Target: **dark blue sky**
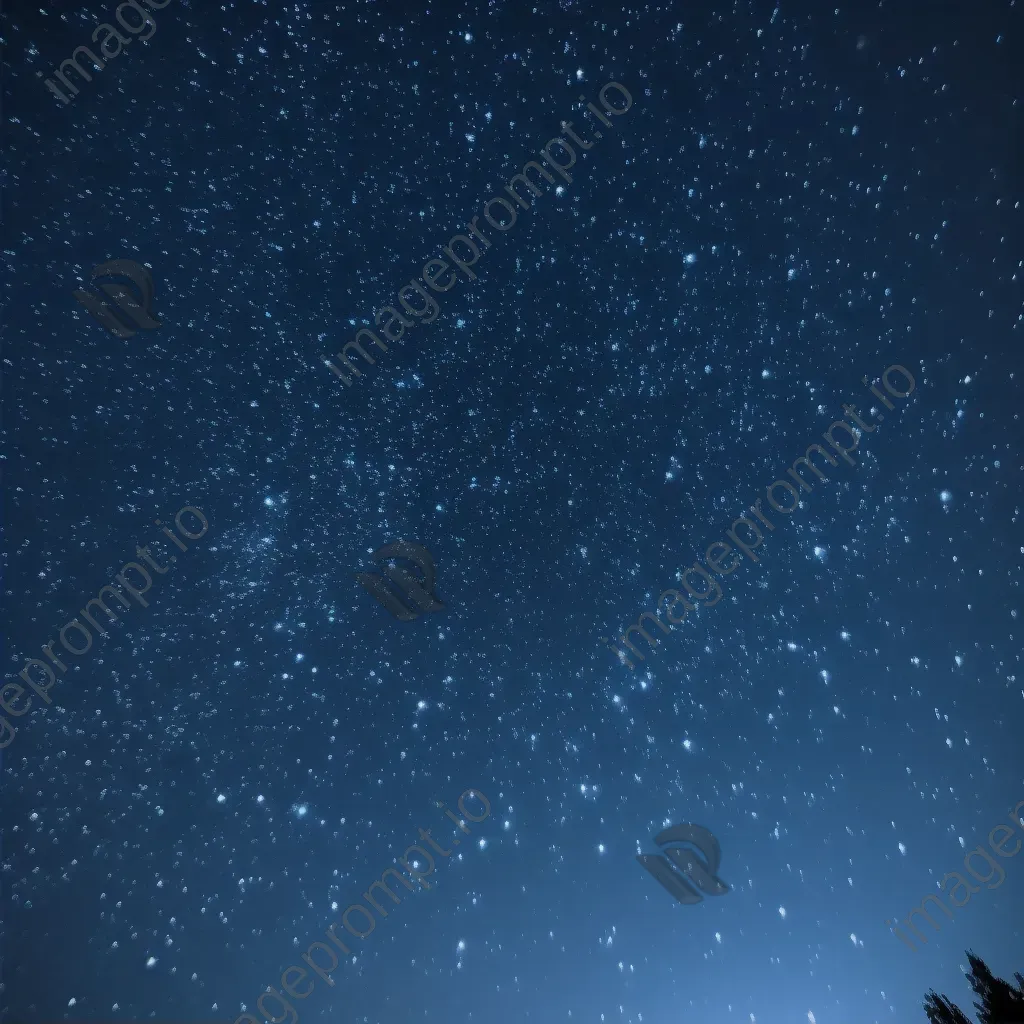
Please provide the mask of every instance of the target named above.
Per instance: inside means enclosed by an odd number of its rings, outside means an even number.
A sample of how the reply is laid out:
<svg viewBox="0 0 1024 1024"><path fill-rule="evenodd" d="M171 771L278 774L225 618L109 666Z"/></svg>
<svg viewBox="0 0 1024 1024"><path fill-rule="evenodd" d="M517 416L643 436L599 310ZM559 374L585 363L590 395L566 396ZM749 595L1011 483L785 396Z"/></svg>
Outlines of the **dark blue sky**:
<svg viewBox="0 0 1024 1024"><path fill-rule="evenodd" d="M1023 800L1021 341L1021 27L1019 3L932 5L464 3L167 3L148 42L133 41L64 106L41 83L114 9L98 0L61 16L36 4L4 15L4 620L6 682L131 559L185 504L201 508L211 527L131 611L20 718L0 770L3 1021L235 1021L427 827L445 848L458 833L436 804L482 789L493 811L437 870L433 889L408 896L298 1008L299 1021L626 1024L923 1023L922 994L934 985L969 1009L965 947L1006 977L1024 968L1024 852L914 953L888 932L884 919L903 917ZM636 673L616 663L598 637L620 634L853 402L863 417L875 401L863 384L896 362L915 374L917 389L764 542L761 559L722 581L725 597L665 639ZM348 390L320 361L343 345L558 132L562 119L595 129L578 107L615 79L635 102L573 167L573 184L547 189L422 323ZM695 821L719 837L727 894L682 907L635 862L665 826ZM403 537L432 551L444 611L399 623L354 581L375 550ZM152 267L159 330L114 338L71 295L97 263L129 258Z"/></svg>

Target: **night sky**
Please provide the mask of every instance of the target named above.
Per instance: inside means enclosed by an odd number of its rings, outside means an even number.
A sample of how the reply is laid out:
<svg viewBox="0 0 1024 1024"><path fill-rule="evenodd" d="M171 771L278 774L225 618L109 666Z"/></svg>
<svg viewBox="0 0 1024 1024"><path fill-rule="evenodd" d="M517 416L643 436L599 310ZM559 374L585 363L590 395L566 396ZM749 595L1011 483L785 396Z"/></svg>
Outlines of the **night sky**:
<svg viewBox="0 0 1024 1024"><path fill-rule="evenodd" d="M939 885L1024 799L1024 457L1022 453L1022 26L1020 0L921 4L483 2L169 2L65 105L42 82L115 11L113 0L64 4L9 4L4 18L3 373L4 683L52 641L66 668L49 691L12 698L0 770L3 1024L118 1021L409 1024L924 1024L921 998L933 986L970 1010L966 947L1006 977L1024 969L1024 852L913 951L889 930ZM808 493L722 585L722 600L696 609L631 671L600 638L619 638L837 418L847 403L876 427ZM326 365L560 131L565 120L592 145L503 232L482 226L492 244L416 326L347 387ZM683 906L637 862L664 828L694 822L718 837L725 893ZM442 609L400 622L356 582L378 549L402 538L430 550ZM160 328L115 337L73 297L97 264L118 258L150 268ZM158 561L150 590L77 657L58 634L140 549ZM444 847L427 888L403 889L364 939L343 930L341 916L421 835ZM349 948L313 952L339 965L287 1005L256 999L335 924ZM897 363L917 384L890 412L868 389ZM209 529L181 551L162 531L185 506L200 510ZM633 103L606 126L586 109L613 80ZM492 812L477 824L457 811L466 790L484 793Z"/></svg>

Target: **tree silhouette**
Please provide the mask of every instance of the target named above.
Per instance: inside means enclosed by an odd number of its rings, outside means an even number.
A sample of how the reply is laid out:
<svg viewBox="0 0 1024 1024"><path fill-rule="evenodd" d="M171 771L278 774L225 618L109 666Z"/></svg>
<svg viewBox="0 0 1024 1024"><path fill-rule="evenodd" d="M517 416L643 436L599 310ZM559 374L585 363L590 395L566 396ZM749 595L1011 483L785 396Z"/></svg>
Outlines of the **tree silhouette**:
<svg viewBox="0 0 1024 1024"><path fill-rule="evenodd" d="M1015 973L1016 987L1002 979L995 977L987 964L968 949L967 955L972 969L967 977L976 996L974 1006L979 1024L1024 1024L1024 975ZM972 1020L945 996L930 990L925 996L924 1007L930 1024L973 1024Z"/></svg>

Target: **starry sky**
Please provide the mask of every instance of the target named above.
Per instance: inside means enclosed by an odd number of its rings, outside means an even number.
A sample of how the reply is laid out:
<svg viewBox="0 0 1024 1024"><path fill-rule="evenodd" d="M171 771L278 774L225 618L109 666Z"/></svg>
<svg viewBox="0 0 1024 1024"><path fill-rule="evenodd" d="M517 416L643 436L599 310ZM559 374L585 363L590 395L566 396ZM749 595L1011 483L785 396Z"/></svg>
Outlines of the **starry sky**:
<svg viewBox="0 0 1024 1024"><path fill-rule="evenodd" d="M168 2L148 43L135 39L64 106L42 84L115 5L10 5L4 16L3 474L5 682L147 543L187 504L201 509L211 526L133 608L22 718L0 764L3 1022L235 1021L306 949L427 828L446 849L460 833L441 809L475 787L493 807L421 891L405 899L297 1009L300 1023L849 1024L923 1022L922 995L932 985L968 1007L967 946L1005 977L1024 968L1024 853L915 953L888 931L1023 799L1021 342L1021 16L1019 0L918 4L512 2L507 0ZM761 560L727 578L724 599L668 638L632 673L598 639L620 634L849 404L878 407L864 384L898 362L918 386L763 545ZM324 365L567 121L597 127L579 108L612 79L629 89L634 106L479 259L476 279L437 297L442 310L347 389ZM694 821L719 837L726 894L681 906L635 862L664 827ZM445 610L399 623L355 582L378 548L401 537L430 549ZM93 265L128 258L152 267L159 329L117 339L73 299Z"/></svg>

